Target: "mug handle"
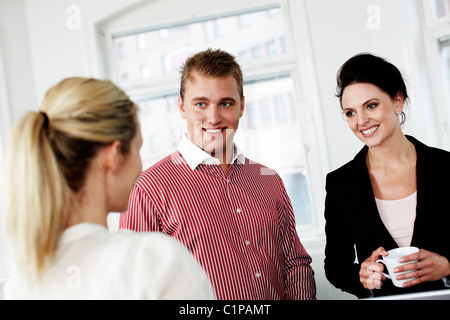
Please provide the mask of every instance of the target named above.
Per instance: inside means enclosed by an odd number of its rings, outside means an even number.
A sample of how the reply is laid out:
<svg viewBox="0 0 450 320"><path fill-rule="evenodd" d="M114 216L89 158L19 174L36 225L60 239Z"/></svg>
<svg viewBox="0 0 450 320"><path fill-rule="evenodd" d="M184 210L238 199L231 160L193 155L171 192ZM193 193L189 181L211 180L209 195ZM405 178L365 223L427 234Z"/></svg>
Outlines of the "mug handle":
<svg viewBox="0 0 450 320"><path fill-rule="evenodd" d="M390 275L383 272L379 272L382 274L386 277L386 278L391 279ZM384 261L381 259L376 260L377 263L383 263L381 264L385 265Z"/></svg>

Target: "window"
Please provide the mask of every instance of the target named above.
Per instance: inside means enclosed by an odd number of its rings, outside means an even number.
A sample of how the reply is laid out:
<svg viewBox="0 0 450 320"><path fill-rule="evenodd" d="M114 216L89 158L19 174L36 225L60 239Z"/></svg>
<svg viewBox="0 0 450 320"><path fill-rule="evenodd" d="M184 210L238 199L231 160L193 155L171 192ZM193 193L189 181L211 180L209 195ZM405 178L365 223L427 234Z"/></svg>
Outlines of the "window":
<svg viewBox="0 0 450 320"><path fill-rule="evenodd" d="M139 35L138 33L137 40L137 44L138 50L143 50L146 46L146 38L145 34L141 33Z"/></svg>
<svg viewBox="0 0 450 320"><path fill-rule="evenodd" d="M240 123L252 124L245 128L241 126L236 135L235 141L250 159L257 161L274 169L279 173L283 180L294 207L297 223L303 225L312 223L312 216L308 185L307 165L304 147L302 143L301 126L300 120L295 110L296 102L290 99L294 91L294 82L290 73L271 78L259 80L244 84L244 92L246 96L247 109L250 105L250 112L245 112ZM287 117L286 110L289 109L295 111Z"/></svg>
<svg viewBox="0 0 450 320"><path fill-rule="evenodd" d="M322 176L317 173L318 163L310 158L321 158L307 146L316 144L316 128L311 129L311 123L307 123L308 111L301 110L308 107L302 102L309 99L304 95L312 90L302 90L299 81L299 65L294 48L290 16L285 3L290 0L271 1L267 0L230 1L228 9L218 10L217 0L195 1L202 7L208 7L207 14L201 15L192 8L186 6L179 14L165 10L158 12L171 12L165 17L155 16L153 20L149 15L156 10L154 6L173 6L173 0L148 4L128 14L130 29L125 28L127 17L120 17L120 23L109 22L100 28L107 49L105 53L105 68L110 78L118 83L141 107L140 119L144 141L142 149L143 168L147 167L176 150L181 137L186 131L186 124L179 114L177 103L179 92L179 70L187 57L206 48L221 48L236 56L243 70L246 106L235 141L249 158L277 171L282 178L292 202L299 229L313 233L323 229L318 223L323 214L321 207L323 196L315 191L323 186Z"/></svg>
<svg viewBox="0 0 450 320"><path fill-rule="evenodd" d="M431 10L431 14L433 18L433 20L438 20L445 19L449 17L450 17L450 0L434 0L430 2Z"/></svg>
<svg viewBox="0 0 450 320"><path fill-rule="evenodd" d="M424 36L426 43L426 47L431 76L433 82L432 86L434 102L442 145L443 148L450 149L450 0L422 0L424 31Z"/></svg>
<svg viewBox="0 0 450 320"><path fill-rule="evenodd" d="M285 34L282 11L278 8L269 8L269 9L221 17L202 21L169 26L156 27L143 31L132 30L128 32L112 34L115 53L113 59L117 69L115 77L122 83L135 81L139 79L139 65L152 65L152 77L164 75L177 73L187 57L196 52L201 48L210 47L220 47L227 48L227 51L241 58L240 64L252 60L259 60L269 57L286 55L286 50L283 51ZM118 77L121 73L131 75L125 79ZM155 61L162 61L162 64L156 64Z"/></svg>
<svg viewBox="0 0 450 320"><path fill-rule="evenodd" d="M445 105L447 105L447 129L450 123L450 35L439 39L440 64L441 65L440 70L442 70L442 87L445 101L446 101ZM450 127L449 130L450 132Z"/></svg>
<svg viewBox="0 0 450 320"><path fill-rule="evenodd" d="M4 158L7 144L10 137L10 131L11 121L8 102L6 81L4 64L3 61L3 52L1 38L0 41L0 169L3 174L4 167ZM8 274L8 262L6 258L7 251L4 237L0 235L0 289L1 291L4 280L3 277ZM5 188L3 178L0 178L0 192ZM3 232L5 226L2 219L0 222L0 228ZM1 298L1 292L0 294L0 300Z"/></svg>

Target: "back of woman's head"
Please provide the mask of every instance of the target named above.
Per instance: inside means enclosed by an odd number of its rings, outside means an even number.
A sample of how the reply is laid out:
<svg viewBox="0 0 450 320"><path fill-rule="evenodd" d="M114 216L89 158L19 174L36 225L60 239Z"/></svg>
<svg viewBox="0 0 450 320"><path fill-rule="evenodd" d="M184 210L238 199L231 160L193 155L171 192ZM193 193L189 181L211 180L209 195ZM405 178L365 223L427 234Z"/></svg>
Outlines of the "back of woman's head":
<svg viewBox="0 0 450 320"><path fill-rule="evenodd" d="M77 204L72 201L73 195L83 191L85 175L91 160L102 147L116 141L121 142L121 152L127 153L130 147L130 143L136 132L136 106L125 93L109 81L85 78L67 78L48 90L39 112L30 112L21 119L14 130L6 161L6 183L8 191L6 197L7 229L11 239L18 264L32 281L39 279L47 261L54 251L59 237L67 222L69 208Z"/></svg>
<svg viewBox="0 0 450 320"><path fill-rule="evenodd" d="M345 62L339 70L337 76L337 95L342 103L342 96L346 87L355 83L369 83L375 85L385 92L393 99L399 92L403 95L405 102L408 98L406 86L400 71L391 63L381 58L368 53L362 53L354 56Z"/></svg>

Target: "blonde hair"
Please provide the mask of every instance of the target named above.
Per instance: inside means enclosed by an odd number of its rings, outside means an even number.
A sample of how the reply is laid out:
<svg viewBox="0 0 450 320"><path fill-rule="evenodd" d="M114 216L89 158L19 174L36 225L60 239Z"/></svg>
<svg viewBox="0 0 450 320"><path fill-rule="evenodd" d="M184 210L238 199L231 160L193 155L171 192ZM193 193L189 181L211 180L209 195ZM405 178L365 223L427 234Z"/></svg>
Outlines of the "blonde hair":
<svg viewBox="0 0 450 320"><path fill-rule="evenodd" d="M6 196L6 225L12 244L17 263L29 280L39 280L56 247L58 239L65 227L70 208L75 205L73 195L81 191L83 187L86 170L91 160L100 148L119 140L123 154L129 152L131 141L137 130L135 118L136 106L125 93L109 81L86 78L67 78L48 90L39 112L29 112L18 123L13 133L6 160L6 182L8 194Z"/></svg>
<svg viewBox="0 0 450 320"><path fill-rule="evenodd" d="M180 97L184 100L187 82L192 72L196 71L205 76L215 78L223 78L231 75L236 79L241 100L243 97L243 76L242 71L234 56L233 56L227 52L220 49L212 49L208 49L197 53L186 60L180 71L181 75L180 84Z"/></svg>

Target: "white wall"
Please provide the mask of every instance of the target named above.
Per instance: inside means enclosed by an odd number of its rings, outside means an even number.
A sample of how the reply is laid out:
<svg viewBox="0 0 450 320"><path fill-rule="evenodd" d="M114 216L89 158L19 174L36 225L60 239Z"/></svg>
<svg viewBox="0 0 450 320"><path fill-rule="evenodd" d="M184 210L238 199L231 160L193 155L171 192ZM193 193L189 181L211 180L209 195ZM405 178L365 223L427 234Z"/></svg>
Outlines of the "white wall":
<svg viewBox="0 0 450 320"><path fill-rule="evenodd" d="M330 170L335 169L351 159L361 147L360 142L351 133L342 117L338 101L335 95L336 84L335 79L338 68L350 57L362 51L369 51L389 59L408 75L408 83L412 101L406 131L415 135L427 143L439 146L439 140L435 130L433 115L430 108L431 102L420 29L418 7L415 0L304 0L312 46L320 104L309 107L320 108L323 115ZM95 26L126 8L144 1L132 0L0 0L0 28L6 71L7 91L12 123L16 122L27 110L36 110L47 88L68 76L86 76L101 77L103 73L100 61L100 51L97 45ZM312 256L318 284L318 299L351 298L330 286L323 274L323 253L324 239L301 239ZM70 24L72 12L67 11L72 4L79 8L80 26ZM188 5L189 1L180 0L180 6Z"/></svg>
<svg viewBox="0 0 450 320"><path fill-rule="evenodd" d="M25 0L25 4L28 24L28 31L30 40L31 54L37 103L41 100L46 90L52 85L69 76L85 76L102 77L102 71L99 63L100 55L96 40L95 25L135 3L142 2L137 0L99 0L95 1L83 0Z"/></svg>
<svg viewBox="0 0 450 320"><path fill-rule="evenodd" d="M0 135L0 158L0 168L3 173L3 156L8 138L12 127L11 124L17 119L14 115L26 109L33 108L35 101L35 90L30 71L31 67L30 50L25 7L23 1L3 0L0 3L0 116L1 120ZM7 254L3 239L4 233L3 226L4 228L3 219L0 219L0 290L3 282L2 279L6 274L8 270L7 265L4 258ZM0 196L5 185L0 177Z"/></svg>

